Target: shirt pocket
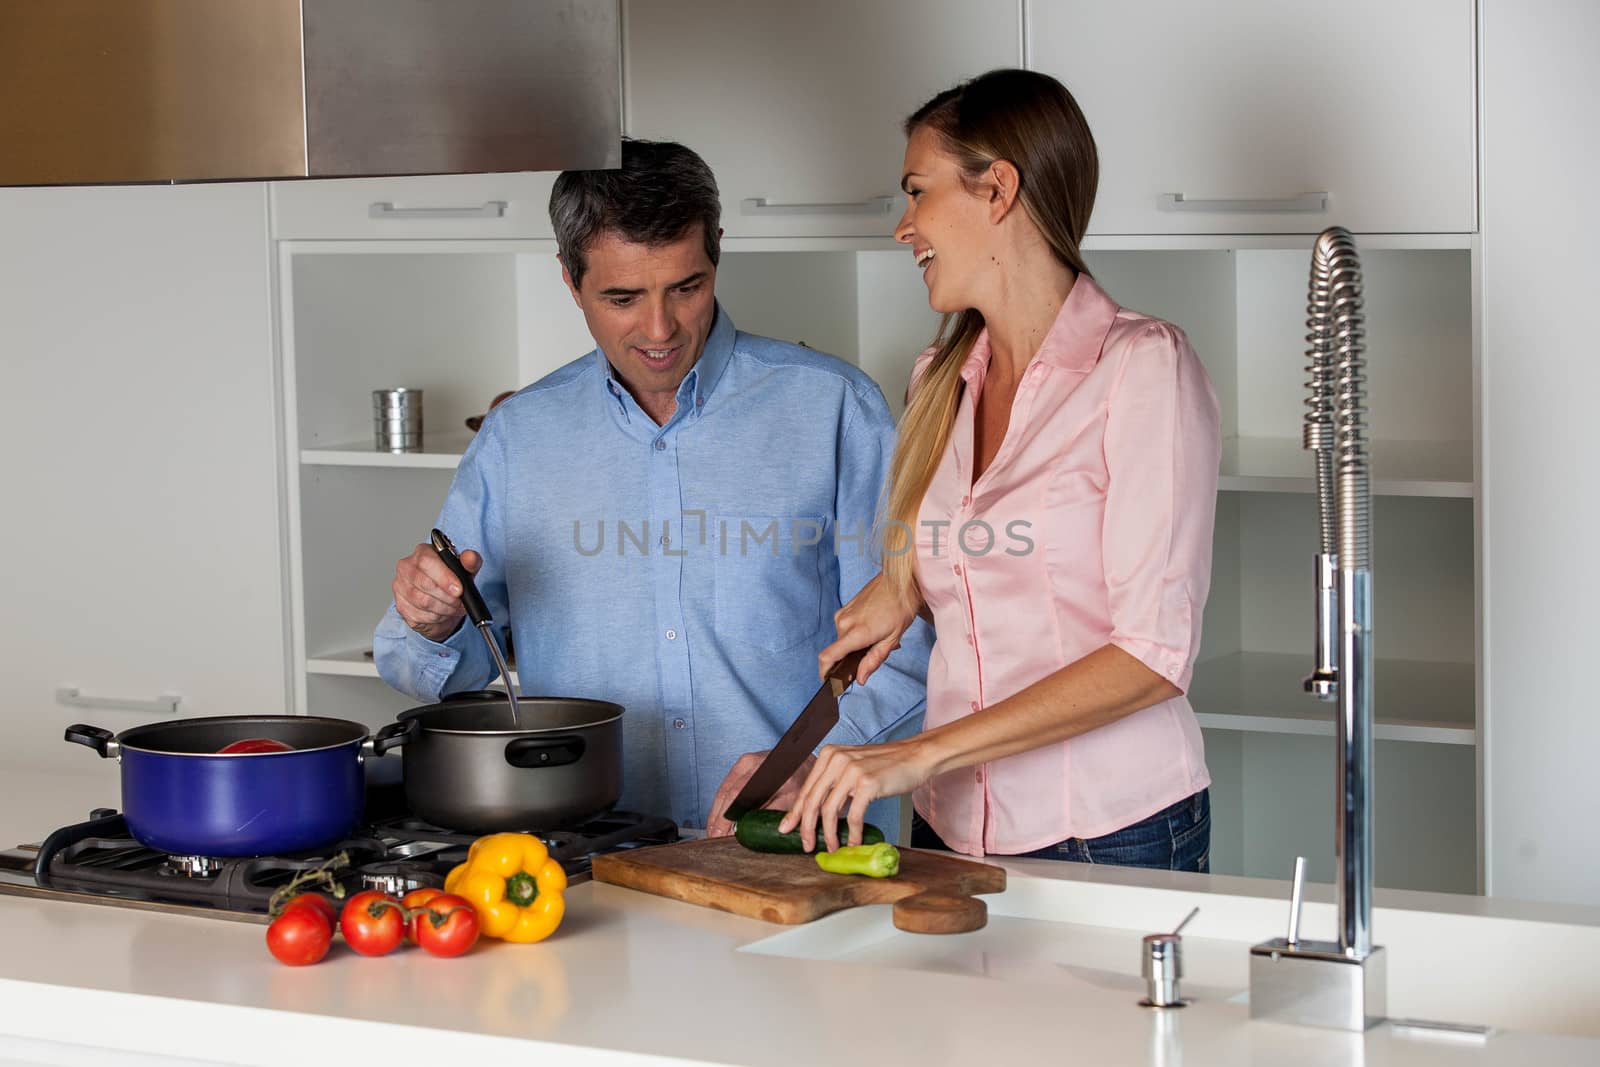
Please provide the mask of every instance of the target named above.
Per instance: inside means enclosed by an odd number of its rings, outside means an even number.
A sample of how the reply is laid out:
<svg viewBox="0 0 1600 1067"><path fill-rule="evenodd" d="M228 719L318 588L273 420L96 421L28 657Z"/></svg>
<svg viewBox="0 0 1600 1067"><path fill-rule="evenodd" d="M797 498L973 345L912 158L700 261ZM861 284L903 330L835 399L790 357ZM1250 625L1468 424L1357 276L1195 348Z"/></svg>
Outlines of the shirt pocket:
<svg viewBox="0 0 1600 1067"><path fill-rule="evenodd" d="M716 515L713 531L715 628L720 637L773 652L783 651L816 634L821 622L822 592L820 553L827 525L815 517Z"/></svg>

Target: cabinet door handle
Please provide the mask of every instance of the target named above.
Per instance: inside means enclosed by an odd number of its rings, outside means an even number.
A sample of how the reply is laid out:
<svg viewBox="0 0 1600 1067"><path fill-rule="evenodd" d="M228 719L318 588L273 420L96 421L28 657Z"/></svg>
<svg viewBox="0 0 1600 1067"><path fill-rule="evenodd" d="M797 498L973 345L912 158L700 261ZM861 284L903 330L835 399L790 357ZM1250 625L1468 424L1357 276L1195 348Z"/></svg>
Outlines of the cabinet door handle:
<svg viewBox="0 0 1600 1067"><path fill-rule="evenodd" d="M477 207L397 207L393 202L374 202L369 205L369 219L450 219L499 218L505 216L507 205L506 201L488 201Z"/></svg>
<svg viewBox="0 0 1600 1067"><path fill-rule="evenodd" d="M1327 210L1329 194L1325 192L1309 192L1292 198L1232 199L1192 199L1181 193L1160 194L1157 198L1157 210L1200 213L1321 213Z"/></svg>
<svg viewBox="0 0 1600 1067"><path fill-rule="evenodd" d="M863 201L844 203L774 203L763 197L744 199L741 203L741 213L745 215L783 216L806 215L876 215L890 213L896 197L891 196L876 196Z"/></svg>
<svg viewBox="0 0 1600 1067"><path fill-rule="evenodd" d="M176 713L182 696L175 693L163 693L153 700L146 700L112 697L95 697L83 695L78 687L62 686L56 689L56 698L59 703L70 706L84 708L124 710L141 712Z"/></svg>

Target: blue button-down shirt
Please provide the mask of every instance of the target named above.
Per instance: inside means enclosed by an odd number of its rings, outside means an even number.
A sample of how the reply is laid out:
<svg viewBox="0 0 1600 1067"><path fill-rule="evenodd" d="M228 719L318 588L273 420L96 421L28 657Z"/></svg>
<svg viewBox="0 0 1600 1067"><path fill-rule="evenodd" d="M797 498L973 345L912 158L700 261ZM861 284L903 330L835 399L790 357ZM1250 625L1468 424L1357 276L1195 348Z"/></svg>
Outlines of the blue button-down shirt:
<svg viewBox="0 0 1600 1067"><path fill-rule="evenodd" d="M878 387L855 367L803 347L738 332L721 307L703 352L678 389L676 411L664 427L645 415L598 349L522 390L492 410L461 462L437 523L460 550L475 549L485 558L476 582L497 625L509 619L521 692L609 700L625 707L623 809L669 815L682 826L703 827L716 790L740 754L770 748L818 688L816 653L834 637L833 614L879 570L870 533L893 448L893 420ZM496 677L486 646L470 624L438 644L405 626L391 603L375 634L375 663L388 683L422 701L484 687ZM918 621L882 670L841 698L841 720L827 741L852 745L906 735L920 726L931 632ZM893 834L899 806L879 802L867 817Z"/></svg>

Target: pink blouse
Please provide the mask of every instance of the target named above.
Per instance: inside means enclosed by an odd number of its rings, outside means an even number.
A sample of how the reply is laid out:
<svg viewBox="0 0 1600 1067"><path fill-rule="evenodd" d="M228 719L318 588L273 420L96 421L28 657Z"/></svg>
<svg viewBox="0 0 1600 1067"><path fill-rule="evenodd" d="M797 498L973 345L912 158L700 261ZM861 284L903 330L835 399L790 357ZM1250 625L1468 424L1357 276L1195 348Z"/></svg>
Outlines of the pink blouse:
<svg viewBox="0 0 1600 1067"><path fill-rule="evenodd" d="M1080 275L1017 389L1004 441L988 469L972 484L975 408L991 358L988 332L980 334L961 372L965 385L946 452L922 503L917 532L916 574L938 631L928 671L926 729L982 711L1110 642L1183 690L1189 687L1209 585L1220 448L1218 404L1206 373L1181 329L1118 306L1090 278ZM1188 699L1181 695L1074 738L938 777L915 792L915 807L952 848L974 855L1022 853L1070 838L1095 838L1136 822L1209 785L1201 732ZM912 389L933 355L930 349L917 361Z"/></svg>

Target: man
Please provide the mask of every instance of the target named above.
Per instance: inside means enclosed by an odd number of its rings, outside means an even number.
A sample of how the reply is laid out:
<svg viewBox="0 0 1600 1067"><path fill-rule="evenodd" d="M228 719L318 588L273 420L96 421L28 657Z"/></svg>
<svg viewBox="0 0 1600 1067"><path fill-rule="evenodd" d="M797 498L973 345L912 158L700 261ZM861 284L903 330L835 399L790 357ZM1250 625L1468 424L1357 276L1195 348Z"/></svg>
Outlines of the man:
<svg viewBox="0 0 1600 1067"><path fill-rule="evenodd" d="M438 523L461 551L497 624L510 624L522 692L605 699L625 707L623 808L672 817L680 826L726 832L721 811L818 687L816 655L833 637L833 615L879 568L870 542L874 513L893 448L893 423L878 387L856 368L806 348L737 332L714 296L721 229L716 182L702 159L680 144L624 141L622 169L563 173L550 203L564 277L598 347L494 407L461 461ZM488 685L496 671L479 634L462 622L459 585L425 544L397 564L392 604L374 635L377 669L391 685L425 701ZM861 743L911 733L920 721L930 634L919 628L869 683L846 692L830 743ZM898 808L886 805L867 814L892 834ZM780 807L804 779L804 767L771 805Z"/></svg>

